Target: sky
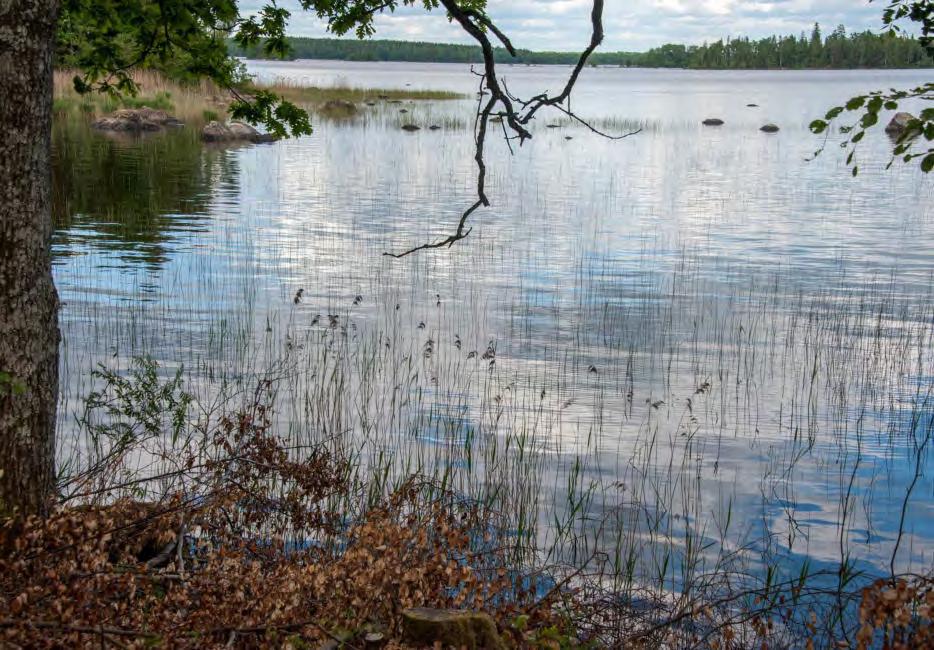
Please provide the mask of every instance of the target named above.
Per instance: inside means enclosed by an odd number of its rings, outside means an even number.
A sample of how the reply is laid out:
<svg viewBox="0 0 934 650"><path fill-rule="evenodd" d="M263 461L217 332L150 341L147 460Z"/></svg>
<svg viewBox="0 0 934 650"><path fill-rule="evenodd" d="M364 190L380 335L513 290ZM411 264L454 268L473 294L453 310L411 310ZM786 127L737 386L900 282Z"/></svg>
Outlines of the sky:
<svg viewBox="0 0 934 650"><path fill-rule="evenodd" d="M817 21L827 33L841 23L851 30L880 29L882 11L887 2L878 0L871 4L863 0L606 0L604 51L641 51L666 43L696 44L722 38L740 36L758 37L809 31ZM589 41L591 0L489 0L488 13L509 36L517 47L536 50L580 50ZM402 8L377 19L377 38L439 42L470 43L470 39L457 26L449 24L442 9L428 15L423 9ZM312 13L303 13L293 0L280 0L279 4L293 11L289 32L292 36L328 37L324 24ZM241 10L246 14L262 5L262 0L247 0L241 3Z"/></svg>

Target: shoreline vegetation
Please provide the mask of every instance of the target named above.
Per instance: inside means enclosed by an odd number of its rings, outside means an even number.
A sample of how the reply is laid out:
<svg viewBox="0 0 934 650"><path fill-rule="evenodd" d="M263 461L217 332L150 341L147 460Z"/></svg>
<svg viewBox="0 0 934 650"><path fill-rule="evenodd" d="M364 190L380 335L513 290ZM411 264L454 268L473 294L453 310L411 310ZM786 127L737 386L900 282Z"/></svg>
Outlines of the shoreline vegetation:
<svg viewBox="0 0 934 650"><path fill-rule="evenodd" d="M838 567L805 563L796 571L784 569L782 556L758 549L759 538L732 537L733 502L705 536L671 522L705 517L687 484L676 495L651 470L648 458L610 486L586 479L591 446L554 480L568 486L546 537L542 492L548 492L539 447L544 425L499 424L500 394L481 405L476 428L454 414L468 402L456 402L450 412L431 410L417 359L452 359L437 340L376 337L358 345L344 335L357 324L343 311L286 344L288 352L266 372L235 380L219 369L213 394L197 395L197 378L137 356L128 370L98 368L80 409L71 455L58 483L59 504L50 519L8 520L0 530L0 577L9 604L0 618L0 637L15 647L399 648L404 647L532 648L831 647L926 647L934 633L932 576L896 574L875 579L847 557ZM828 357L824 372L873 380L871 395L890 395L875 376L904 376L914 348L930 338L927 330L884 334L873 327L872 311L815 305L787 339L773 338L774 348L786 347L779 364L798 367L797 339ZM56 113L94 115L141 106L170 110L192 126L224 113L228 93L210 83L186 84L154 71L137 72L140 96L119 100L74 92L70 71L55 75ZM457 99L456 93L344 87L307 88L281 83L267 87L327 117L328 102L373 102L395 116L398 101ZM361 421L348 415L348 386L358 381L363 395L393 375L389 399L378 390L360 403ZM454 389L474 380L472 366L445 362L440 384ZM452 608L483 614L416 636L440 611ZM222 164L195 145L187 150L203 175L224 174ZM622 377L631 354L622 348L599 368L605 377ZM459 335L449 349L492 368L498 354L493 341L484 353L462 351ZM368 456L351 432L382 439L396 452ZM109 168L98 167L156 214L152 198ZM608 489L626 489L620 507L591 510ZM422 452L419 434L434 431L453 442ZM865 328L877 338L833 348L840 330L857 337ZM285 425L292 408L302 409L310 429L303 433ZM705 382L690 393L689 407L703 404L712 387ZM917 396L909 420L926 418L928 396ZM622 328L623 311L604 317L604 331ZM675 477L693 473L693 455L682 455ZM647 426L644 450L664 447ZM320 377L312 393L304 392L300 376ZM843 402L840 409L875 408L871 401ZM82 173L82 183L99 194L102 184ZM902 306L882 302L877 313L896 313ZM865 401L869 389L857 383L852 394ZM601 546L606 531L616 535L613 546ZM677 329L652 334L670 341ZM726 550L706 557L711 542ZM484 392L498 383L491 371ZM165 150L152 160L162 170ZM396 394L417 396L401 405ZM827 375L810 374L812 387ZM749 571L761 559L762 573Z"/></svg>
<svg viewBox="0 0 934 650"><path fill-rule="evenodd" d="M0 637L12 647L254 648L331 649L394 648L541 649L818 647L895 648L927 648L932 641L934 596L930 577L905 574L859 586L837 586L843 614L856 618L841 638L819 605L833 573L805 572L797 579L718 585L721 598L657 586L622 585L607 571L612 559L594 551L575 561L558 555L544 561L534 535L510 533L510 516L501 499L476 499L462 494L448 478L414 471L402 476L378 471L337 440L301 441L278 432L276 397L286 378L269 375L207 406L190 393L183 369L167 374L151 359L137 358L127 374L101 366L92 373L99 387L88 395L80 423L89 443L87 456L69 462L58 483L58 505L48 518L7 519L0 528L0 585L9 596L0 623Z"/></svg>
<svg viewBox="0 0 934 650"><path fill-rule="evenodd" d="M54 72L54 93L53 113L60 116L82 114L92 117L99 117L124 108L132 109L145 107L170 112L185 123L199 124L224 119L228 106L233 99L228 91L207 80L192 82L174 79L157 70L138 70L132 74L140 89L139 95L115 98L105 94L94 92L82 95L75 90L73 80L76 71L60 68ZM266 90L308 108L320 117L345 117L348 104L365 104L377 101L390 102L412 101L410 102L461 100L465 95L445 90L364 88L345 85L321 86L300 86L283 79L272 83L244 82L237 90L247 95L259 90Z"/></svg>
<svg viewBox="0 0 934 650"><path fill-rule="evenodd" d="M889 69L934 67L934 61L915 38L874 33L870 31L849 33L841 25L825 37L819 25L815 25L810 34L775 36L754 40L748 38L724 39L701 45L666 44L643 52L594 52L589 61L594 66L708 69ZM483 59L479 47L458 44L384 40L289 37L290 59L313 59L376 62L480 63ZM529 65L574 65L579 53L519 49L515 58L502 48L497 48L494 53L498 62ZM272 59L260 45L244 49L232 41L229 46L233 55L253 59Z"/></svg>

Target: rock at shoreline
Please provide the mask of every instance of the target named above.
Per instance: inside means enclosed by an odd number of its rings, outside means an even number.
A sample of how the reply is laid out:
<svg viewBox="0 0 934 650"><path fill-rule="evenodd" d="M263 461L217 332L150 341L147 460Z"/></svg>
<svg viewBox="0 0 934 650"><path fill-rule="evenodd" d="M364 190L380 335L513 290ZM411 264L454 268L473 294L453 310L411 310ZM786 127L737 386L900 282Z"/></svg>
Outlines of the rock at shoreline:
<svg viewBox="0 0 934 650"><path fill-rule="evenodd" d="M349 116L355 114L357 111L357 106L352 102L345 100L336 99L327 101L323 106L321 111L337 115L345 115Z"/></svg>
<svg viewBox="0 0 934 650"><path fill-rule="evenodd" d="M725 123L722 119L718 118L708 118L702 121L703 125L708 126L720 126Z"/></svg>
<svg viewBox="0 0 934 650"><path fill-rule="evenodd" d="M781 129L776 125L770 123L760 127L760 131L767 133L776 133Z"/></svg>
<svg viewBox="0 0 934 650"><path fill-rule="evenodd" d="M438 125L433 125L429 126L429 129L433 131L439 130L443 127L441 127Z"/></svg>
<svg viewBox="0 0 934 650"><path fill-rule="evenodd" d="M236 121L226 124L216 121L211 121L202 128L202 140L206 142L218 143L229 142L251 142L258 143L271 142L275 140L274 135L261 133L249 124Z"/></svg>
<svg viewBox="0 0 934 650"><path fill-rule="evenodd" d="M165 111L144 107L137 109L120 109L110 115L98 119L92 123L91 127L97 130L118 133L136 133L161 131L167 128L177 127L183 125L179 120Z"/></svg>
<svg viewBox="0 0 934 650"><path fill-rule="evenodd" d="M417 131L421 129L422 128L414 124L404 124L401 128L406 131L412 132Z"/></svg>
<svg viewBox="0 0 934 650"><path fill-rule="evenodd" d="M406 641L416 647L451 647L468 649L505 650L506 646L499 635L493 619L488 615L483 613L425 608L411 608L403 612L403 631Z"/></svg>
<svg viewBox="0 0 934 650"><path fill-rule="evenodd" d="M910 123L917 118L910 113L904 112L898 112L891 120L885 129L886 133L893 136L901 136L908 128Z"/></svg>

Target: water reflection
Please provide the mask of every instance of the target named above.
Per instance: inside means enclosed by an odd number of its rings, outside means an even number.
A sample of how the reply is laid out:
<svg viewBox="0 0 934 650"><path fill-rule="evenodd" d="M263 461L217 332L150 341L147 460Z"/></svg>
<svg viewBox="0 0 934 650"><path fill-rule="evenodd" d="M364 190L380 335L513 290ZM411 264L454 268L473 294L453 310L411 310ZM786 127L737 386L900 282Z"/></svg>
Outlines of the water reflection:
<svg viewBox="0 0 934 650"><path fill-rule="evenodd" d="M846 73L667 73L587 71L579 109L611 117L656 120L656 127L624 142L609 142L577 129L537 129L535 139L512 156L503 142L490 142L488 179L493 208L477 214L472 237L453 249L394 261L381 255L445 235L474 198L473 144L467 129L403 134L389 117L319 124L313 137L227 151L204 150L189 132L121 144L71 126L56 126L56 275L64 303L63 429L88 388L87 369L100 360L119 367L133 354L149 353L170 368L185 365L193 390L209 401L224 381L242 387L271 367L283 376L278 412L283 432L308 441L339 433L360 456L360 472L391 476L417 469L443 475L466 494L507 509L515 531L576 558L583 548L634 553L641 577L668 566L673 585L698 568L696 553L745 562L753 573L772 563L793 575L805 561L833 566L846 558L871 571L885 571L901 536L896 562L901 569L930 565L934 540L930 440L932 435L934 187L914 166L884 170L891 146L883 135L861 144L861 176L855 182L834 152L807 164L815 145L805 123L865 80ZM763 135L744 105L752 96L783 129L775 137ZM416 107L408 115L427 120L430 111L470 116L474 105L466 100L441 107ZM430 73L450 87L475 82L443 67ZM728 120L715 132L698 124L713 109ZM553 71L534 69L516 84L539 85ZM404 80L403 74L361 77L360 85ZM910 493L915 466L923 469L919 488ZM724 531L729 509L737 526Z"/></svg>
<svg viewBox="0 0 934 650"><path fill-rule="evenodd" d="M119 252L118 259L142 264L153 269L165 265L172 243L183 233L197 234L206 230L205 220L209 215L215 185L235 182L238 174L234 157L203 146L195 131L188 130L138 137L119 134L104 134L92 131L83 119L56 119L53 131L53 216L56 229L55 252L58 256L81 253L88 247Z"/></svg>

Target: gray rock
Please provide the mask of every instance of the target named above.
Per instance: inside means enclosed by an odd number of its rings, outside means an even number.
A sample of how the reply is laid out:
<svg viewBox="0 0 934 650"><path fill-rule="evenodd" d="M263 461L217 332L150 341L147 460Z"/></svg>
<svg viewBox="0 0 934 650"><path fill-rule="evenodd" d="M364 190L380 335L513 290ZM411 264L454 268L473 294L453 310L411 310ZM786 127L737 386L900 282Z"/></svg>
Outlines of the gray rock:
<svg viewBox="0 0 934 650"><path fill-rule="evenodd" d="M403 634L406 641L416 647L447 647L466 648L470 650L484 649L489 650L505 650L506 646L499 634L492 618L487 614L476 612L422 608L413 608L403 611Z"/></svg>
<svg viewBox="0 0 934 650"><path fill-rule="evenodd" d="M406 131L412 132L417 131L421 129L422 128L414 124L404 124L401 128Z"/></svg>
<svg viewBox="0 0 934 650"><path fill-rule="evenodd" d="M248 142L259 143L275 141L275 137L270 134L263 134L250 125L239 121L234 121L226 124L216 121L211 121L202 128L202 140L206 142L219 143Z"/></svg>
<svg viewBox="0 0 934 650"><path fill-rule="evenodd" d="M232 139L232 134L229 128L221 122L215 121L211 121L204 126L202 130L202 140L209 142L217 142L226 141Z"/></svg>
<svg viewBox="0 0 934 650"><path fill-rule="evenodd" d="M120 109L108 116L103 117L92 123L92 128L103 131L121 133L136 133L161 131L168 128L177 127L182 125L179 120L165 111L144 107L137 109Z"/></svg>
<svg viewBox="0 0 934 650"><path fill-rule="evenodd" d="M760 127L760 131L768 133L776 133L781 129L777 125L769 123Z"/></svg>
<svg viewBox="0 0 934 650"><path fill-rule="evenodd" d="M755 107L759 107L759 105L754 103L750 103L746 105L748 106L746 107L751 107L751 108Z"/></svg>
<svg viewBox="0 0 934 650"><path fill-rule="evenodd" d="M718 118L708 118L702 121L703 125L710 126L720 126L725 123L722 119Z"/></svg>
<svg viewBox="0 0 934 650"><path fill-rule="evenodd" d="M918 119L910 113L904 112L898 112L891 120L884 130L888 135L901 136L908 128L911 121Z"/></svg>
<svg viewBox="0 0 934 650"><path fill-rule="evenodd" d="M330 100L322 106L322 112L338 115L345 115L349 116L355 114L357 111L357 106L352 102L345 100L336 99L334 100Z"/></svg>
<svg viewBox="0 0 934 650"><path fill-rule="evenodd" d="M437 125L433 125L429 126L429 129L433 131L439 130L443 127L441 127Z"/></svg>

